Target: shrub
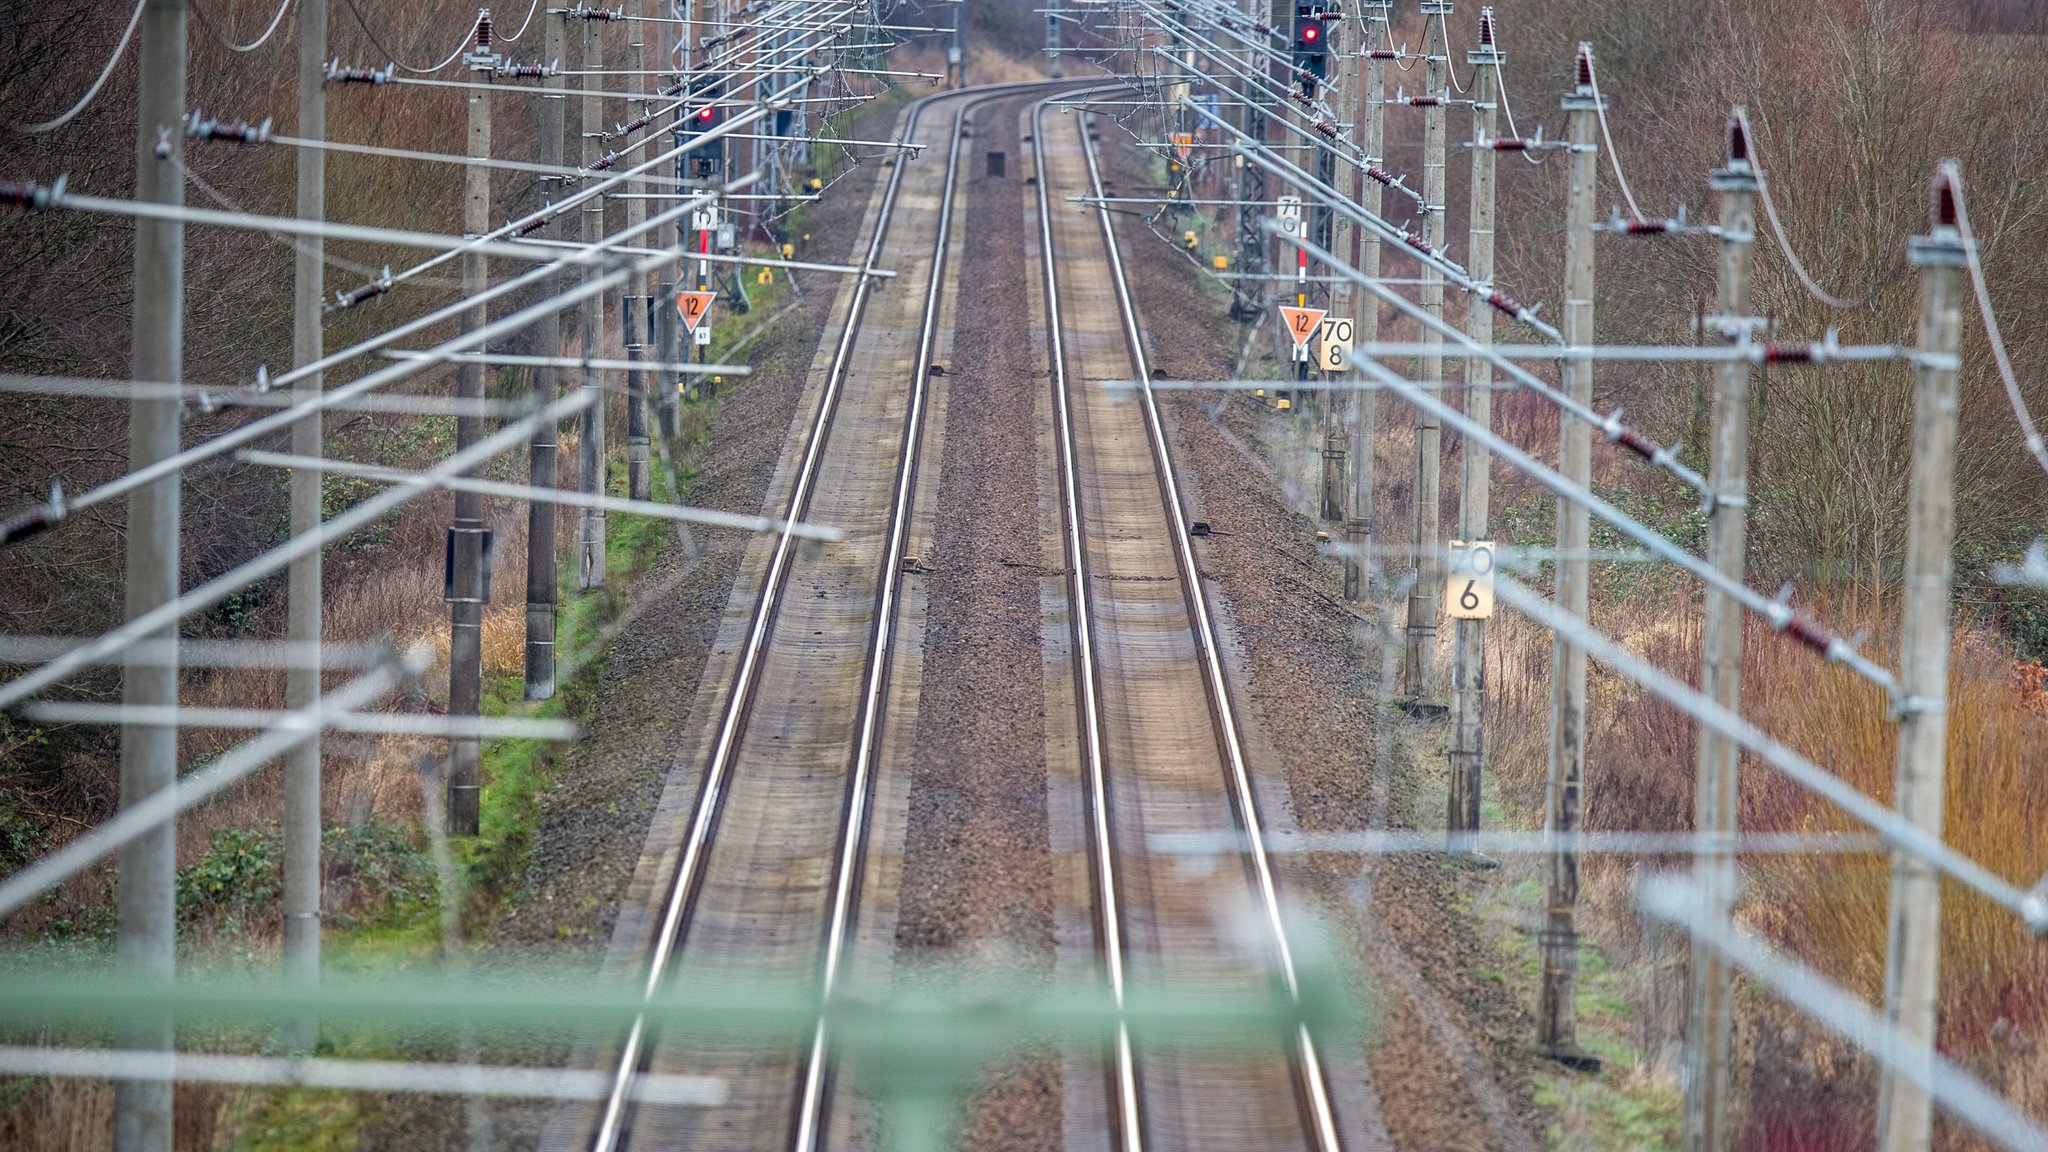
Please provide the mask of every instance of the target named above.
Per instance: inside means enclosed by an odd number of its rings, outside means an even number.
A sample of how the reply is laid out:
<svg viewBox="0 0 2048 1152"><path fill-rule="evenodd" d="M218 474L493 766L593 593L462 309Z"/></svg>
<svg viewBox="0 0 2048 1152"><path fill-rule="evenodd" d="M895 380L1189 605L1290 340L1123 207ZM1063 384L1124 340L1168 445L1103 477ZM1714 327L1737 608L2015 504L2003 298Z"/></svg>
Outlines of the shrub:
<svg viewBox="0 0 2048 1152"><path fill-rule="evenodd" d="M252 914L265 915L280 892L282 863L281 835L274 824L253 829L223 828L215 833L204 856L178 876L176 898L180 916L196 922L219 919L237 927Z"/></svg>

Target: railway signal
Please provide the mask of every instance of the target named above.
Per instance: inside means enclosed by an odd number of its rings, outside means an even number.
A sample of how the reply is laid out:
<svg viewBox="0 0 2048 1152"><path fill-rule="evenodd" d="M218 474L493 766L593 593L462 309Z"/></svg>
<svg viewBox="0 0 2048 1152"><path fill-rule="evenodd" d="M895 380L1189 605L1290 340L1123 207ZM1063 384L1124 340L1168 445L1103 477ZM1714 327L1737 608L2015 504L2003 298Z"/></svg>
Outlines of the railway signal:
<svg viewBox="0 0 2048 1152"><path fill-rule="evenodd" d="M1302 96L1308 99L1314 98L1320 81L1326 78L1330 36L1325 22L1341 18L1341 11L1319 3L1297 3L1293 40L1293 66Z"/></svg>
<svg viewBox="0 0 2048 1152"><path fill-rule="evenodd" d="M705 102L693 107L686 107L679 125L679 132L685 143L696 141L723 123L723 109L717 102L717 92L707 87L702 93ZM723 140L717 136L700 142L689 152L691 176L706 180L715 176L723 161Z"/></svg>

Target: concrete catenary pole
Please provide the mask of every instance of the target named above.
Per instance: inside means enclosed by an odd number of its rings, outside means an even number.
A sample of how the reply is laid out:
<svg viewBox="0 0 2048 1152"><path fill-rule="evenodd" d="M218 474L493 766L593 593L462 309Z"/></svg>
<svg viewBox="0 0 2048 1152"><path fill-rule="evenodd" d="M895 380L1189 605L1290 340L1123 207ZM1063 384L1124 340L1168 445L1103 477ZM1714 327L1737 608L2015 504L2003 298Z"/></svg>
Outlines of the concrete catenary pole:
<svg viewBox="0 0 2048 1152"><path fill-rule="evenodd" d="M1345 598L1359 604L1370 598L1370 553L1374 537L1374 484L1377 407L1375 390L1363 389L1353 395L1349 449L1351 479L1345 521ZM1384 60L1372 54L1387 35L1391 0L1366 0L1360 5L1365 27L1363 90L1358 100L1363 119L1362 142L1368 164L1384 163ZM1376 232L1360 229L1356 267L1367 278L1379 278L1383 243ZM1376 299L1362 297L1355 321L1355 347L1362 347L1378 340L1380 307ZM1360 183L1360 203L1366 212L1378 216L1383 210L1383 188L1377 181L1365 180Z"/></svg>
<svg viewBox="0 0 2048 1152"><path fill-rule="evenodd" d="M1426 699L1434 663L1438 613L1443 576L1441 558L1441 422L1436 416L1418 410L1416 418L1412 529L1415 583L1409 593L1404 638L1403 686L1407 696L1417 701ZM1419 9L1426 22L1426 97L1434 102L1425 105L1423 234L1431 250L1443 251L1447 232L1446 107L1449 98L1447 22L1453 8L1449 0L1423 0ZM1425 328L1420 378L1425 389L1440 390L1443 382L1442 335L1435 328ZM1433 317L1442 318L1444 294L1442 273L1432 264L1422 266L1421 304Z"/></svg>
<svg viewBox="0 0 2048 1152"><path fill-rule="evenodd" d="M184 0L146 0L140 27L136 198L149 203L183 205L181 122L185 114L187 12ZM130 978L169 980L175 971L175 822L167 820L124 846L120 853L117 900L117 952L121 968ZM135 380L181 382L184 236L181 222L141 219L136 226L131 372ZM124 600L131 619L176 598L180 583L181 476L175 473L136 489L128 500ZM115 1088L113 1146L117 1152L170 1152L173 1143L172 1088L168 1081L119 1081ZM129 807L176 783L176 726L130 723L121 728L121 805ZM180 446L180 404L175 397L137 398L130 403L129 469L139 469L176 454ZM128 707L177 706L178 669L174 659L131 662L123 667L123 702ZM168 1016L144 1015L123 1021L117 1041L130 1050L169 1050L173 1038ZM161 648L172 649L177 629L167 626L146 638Z"/></svg>
<svg viewBox="0 0 2048 1152"><path fill-rule="evenodd" d="M602 397L603 378L601 372L589 371L584 374L583 385L598 391L601 399L584 410L581 421L578 491L589 496L605 494L607 404ZM606 515L602 509L585 507L580 511L578 549L579 588L589 590L606 585ZM603 156L603 98L589 94L582 99L582 162L587 168ZM586 357L602 357L604 345L604 322L602 294L592 294L579 309L581 346ZM603 88L601 21L585 19L582 30L582 79L592 91ZM588 246L598 243L604 232L605 198L597 195L583 206L581 217L581 241ZM586 282L597 279L603 272L594 264L585 269Z"/></svg>
<svg viewBox="0 0 2048 1152"><path fill-rule="evenodd" d="M628 496L640 500L648 499L650 490L650 464L646 373L635 368L628 373L627 407L628 415ZM644 93L660 86L648 72L647 38L661 26L652 22L658 14L653 0L641 0L640 13L644 20L629 25L632 66L636 73L631 86ZM646 201L633 196L627 199L625 211L628 227L636 229L646 218ZM643 272L630 277L624 290L628 297L645 297L650 274ZM629 120L651 112L651 100L628 101ZM644 346L637 340L626 342L627 359L642 360ZM647 184L633 179L626 190L632 193L645 193ZM639 338L644 341L649 335L643 328Z"/></svg>
<svg viewBox="0 0 2048 1152"><path fill-rule="evenodd" d="M1265 323L1267 290L1263 278L1267 265L1268 238L1264 232L1266 185L1264 169L1237 156L1235 162L1237 171L1236 244L1236 279L1232 283L1231 318L1255 324ZM1248 98L1243 101L1241 130L1255 142L1264 143L1267 133L1265 106L1257 99ZM1272 5L1258 0L1245 0L1241 11L1256 24L1272 19ZM1250 46L1246 47L1241 66L1248 72L1270 74L1271 67L1257 58Z"/></svg>
<svg viewBox="0 0 2048 1152"><path fill-rule="evenodd" d="M529 504L524 699L531 701L552 698L556 687L556 642L558 506L550 501L535 501ZM536 113L539 164L558 169L564 161L565 78L558 73L543 81L548 90L539 100ZM529 443L529 484L540 491L558 486L558 426L552 422L537 423ZM543 65L560 66L566 49L567 19L554 11L544 11L538 15L543 22ZM550 310L534 324L535 337L540 355L558 355L561 350L561 313ZM538 408L555 402L560 392L560 368L544 367L533 369L533 401ZM559 277L550 277L541 290L551 294L560 289ZM559 239L560 223L549 223L545 235ZM543 179L541 187L552 192L560 184Z"/></svg>
<svg viewBox="0 0 2048 1152"><path fill-rule="evenodd" d="M678 273L670 273L657 288L654 309L657 318L657 359L667 363L679 361L680 349L675 339L675 329L679 327L674 310L674 293L680 281ZM656 374L654 395L660 436L671 440L680 434L680 397L673 372ZM683 59L690 38L689 25L683 22L671 22L668 26L662 68L674 70L674 74L679 81L686 70ZM689 11L688 4L670 4L671 13L687 21ZM679 176L689 161L678 158L676 170ZM677 120L687 113L680 109L671 115ZM677 227L677 235L681 237L685 223Z"/></svg>
<svg viewBox="0 0 2048 1152"><path fill-rule="evenodd" d="M285 767L283 964L287 981L303 988L318 984L321 938L321 742L317 734L287 754ZM286 677L286 707L297 711L314 703L322 689L320 671L322 556L316 548L291 563L288 575L288 638L294 650ZM319 359L323 352L324 242L318 235L299 239L294 271L294 365L300 368ZM300 41L298 136L315 141L325 139L324 66L326 62L326 0L303 0L299 7ZM297 213L302 220L324 221L325 152L316 146L297 150ZM295 537L317 531L321 522L322 477L317 471L294 468L290 478L290 530ZM292 426L292 451L303 458L323 455L323 421L317 410ZM317 1044L317 1021L308 1017L286 1040L293 1051L311 1051ZM300 404L321 394L324 374L315 371L298 380L295 398Z"/></svg>
<svg viewBox="0 0 2048 1152"><path fill-rule="evenodd" d="M1943 826L1958 389L1958 362L1964 301L1960 272L1966 261L1955 199L1955 166L1945 163L1936 179L1930 234L1912 241L1908 260L1920 270L1919 365L1917 375L1900 647L1901 723L1898 740L1896 802L1900 814L1938 838ZM1939 994L1940 880L1923 856L1893 852L1884 1007L1892 1031L1892 1064L1881 1084L1879 1130L1882 1152L1925 1152L1930 1147L1932 1104L1923 1084L1933 1058Z"/></svg>
<svg viewBox="0 0 2048 1152"><path fill-rule="evenodd" d="M965 28L964 15L965 3L961 2L949 5L951 12L951 25L948 37L946 64L946 88L951 89L965 88L964 36Z"/></svg>
<svg viewBox="0 0 2048 1152"><path fill-rule="evenodd" d="M1733 969L1712 949L1695 949L1690 965L1682 1136L1684 1152L1726 1152L1732 1135L1729 1062ZM1729 361L1721 365L1713 402L1709 485L1713 500L1708 527L1707 560L1736 583L1745 579L1749 396L1752 373L1747 362ZM1716 318L1725 341L1736 345L1752 337L1752 272L1755 222L1754 201L1760 176L1754 169L1740 108L1728 124L1726 165L1710 177L1719 199L1721 232ZM1740 748L1731 740L1702 725L1699 735L1694 829L1702 838L1733 838L1738 830ZM1744 609L1723 593L1710 589L1706 594L1702 652L1702 693L1733 713L1739 712ZM1737 880L1735 855L1711 840L1695 856L1694 879L1705 914L1731 928Z"/></svg>
<svg viewBox="0 0 2048 1152"><path fill-rule="evenodd" d="M480 714L482 686L482 616L487 594L485 500L480 493L457 490L446 552L449 567L446 592L450 607L449 717L469 718ZM453 835L475 835L479 831L481 774L479 740L469 737L449 739L450 764L447 782L447 828ZM465 166L464 234L478 237L490 231L490 169L480 163ZM467 156L483 161L491 155L491 93L483 87L468 89ZM487 83L495 72L490 9L478 10L474 51L467 56L474 83ZM466 401L482 401L485 395L486 366L473 360L464 362L458 370L458 395ZM488 287L486 258L472 251L461 259L464 296L476 296ZM457 418L457 451L471 447L486 435L484 419L466 414ZM465 310L458 321L463 332L476 331L488 323L487 307L481 303Z"/></svg>
<svg viewBox="0 0 2048 1152"><path fill-rule="evenodd" d="M1056 2L1048 5L1045 16L1046 24L1045 49L1049 59L1048 75L1053 79L1063 78L1063 55L1061 31L1060 27L1062 16L1059 10L1059 6Z"/></svg>
<svg viewBox="0 0 2048 1152"><path fill-rule="evenodd" d="M1485 758L1485 620L1457 619L1454 624L1451 683L1452 736L1447 824L1453 850L1460 850L1456 834L1479 830ZM1496 138L1500 69L1506 57L1497 48L1493 9L1481 9L1478 47L1467 55L1475 71L1468 272L1479 282L1491 282L1494 272L1497 152L1485 144ZM1491 452L1482 444L1465 439L1457 534L1465 542L1486 539L1489 533ZM1466 414L1472 421L1491 427L1492 363L1481 356L1465 358ZM1467 294L1466 331L1481 346L1492 343L1492 308L1476 294Z"/></svg>
<svg viewBox="0 0 2048 1152"><path fill-rule="evenodd" d="M1328 392L1322 415L1324 426L1323 472L1321 488L1321 519L1341 523L1345 519L1347 502L1345 473L1349 452L1349 435L1345 427L1350 397L1345 391ZM1333 53L1335 70L1331 83L1337 120L1345 126L1355 126L1358 118L1360 77L1359 51L1364 47L1364 35L1356 35L1357 43L1338 43ZM1355 267L1358 229L1348 215L1338 212L1326 212L1330 226L1329 250ZM1329 316L1341 319L1353 318L1357 294L1355 286L1341 277L1330 287ZM1334 183L1341 198L1354 203L1358 200L1362 175L1357 165L1346 160L1337 165ZM1358 30L1369 26L1354 18L1339 26Z"/></svg>
<svg viewBox="0 0 2048 1152"><path fill-rule="evenodd" d="M1591 45L1578 45L1575 90L1563 99L1570 150L1569 191L1567 199L1564 340L1573 347L1590 347L1594 334L1594 249L1599 151L1596 141L1599 100L1593 87ZM1577 905L1580 887L1578 850L1559 846L1550 852L1546 922L1540 939L1542 967L1538 1014L1538 1042L1552 1057L1574 1064L1590 1062L1577 1044L1575 1003L1578 960ZM1553 641L1551 725L1547 769L1546 829L1557 842L1579 830L1585 757L1586 657L1584 649L1558 636ZM1557 508L1555 600L1560 609L1583 621L1589 616L1589 510L1583 505L1560 497ZM1566 418L1560 426L1559 472L1581 487L1590 484L1591 429L1585 422ZM1589 356L1564 361L1565 390L1583 405L1592 401L1593 363Z"/></svg>

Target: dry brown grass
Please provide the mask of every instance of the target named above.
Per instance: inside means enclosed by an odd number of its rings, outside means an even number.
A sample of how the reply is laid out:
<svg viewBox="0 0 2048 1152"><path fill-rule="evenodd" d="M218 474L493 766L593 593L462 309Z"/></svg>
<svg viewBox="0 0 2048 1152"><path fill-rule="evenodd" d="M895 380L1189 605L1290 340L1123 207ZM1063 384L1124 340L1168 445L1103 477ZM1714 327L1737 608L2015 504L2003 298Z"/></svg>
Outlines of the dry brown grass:
<svg viewBox="0 0 2048 1152"><path fill-rule="evenodd" d="M9 1107L0 1108L0 1146L15 1152L68 1152L107 1147L115 1093L111 1081L91 1079L54 1079L22 1082L20 1098ZM235 1090L231 1086L201 1083L180 1083L174 1096L174 1152L213 1152Z"/></svg>
<svg viewBox="0 0 2048 1152"><path fill-rule="evenodd" d="M1945 836L1959 851L2025 887L2048 871L2048 777L2039 768L2048 743L2048 713L2034 703L2030 666L2016 665L1983 634L1966 630L1956 640L1951 681ZM2048 1116L2048 948L2029 937L2011 915L1951 885L1944 894L1941 1044L2023 1107ZM1745 861L1742 924L1874 1004L1881 995L1890 868L1882 856L1766 856ZM1890 802L1896 731L1878 691L1752 623L1745 640L1744 714L1759 726L1872 797ZM1746 998L1737 1031L1741 1060L1754 1069L1748 1148L1861 1148L1869 1114L1869 1069L1842 1045L1761 996ZM1594 830L1683 830L1690 827L1695 773L1693 724L1594 665L1592 673L1585 825ZM1548 726L1549 634L1509 614L1495 620L1489 741L1500 788L1532 820L1541 821ZM1641 1049L1654 1060L1678 1025L1666 944L1645 931L1628 894L1641 863L1594 857L1585 867L1586 930L1623 970ZM1683 679L1696 680L1699 640L1695 612L1641 601L1596 610L1597 624ZM1754 760L1744 760L1743 829L1855 831L1853 823ZM1944 1147L1970 1147L1963 1133L1947 1133ZM1837 1146L1823 1137L1837 1131L1849 1140ZM1882 633L1870 650L1886 656Z"/></svg>

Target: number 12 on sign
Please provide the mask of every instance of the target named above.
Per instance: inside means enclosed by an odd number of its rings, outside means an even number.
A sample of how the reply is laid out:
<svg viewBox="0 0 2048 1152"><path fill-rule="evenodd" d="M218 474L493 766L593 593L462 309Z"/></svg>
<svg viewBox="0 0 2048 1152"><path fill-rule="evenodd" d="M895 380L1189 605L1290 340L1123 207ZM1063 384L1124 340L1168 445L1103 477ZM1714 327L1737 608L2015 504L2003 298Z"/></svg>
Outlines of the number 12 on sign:
<svg viewBox="0 0 2048 1152"><path fill-rule="evenodd" d="M1450 542L1451 562L1447 579L1445 600L1448 616L1454 619L1485 620L1493 614L1494 598L1495 543L1491 541L1454 541Z"/></svg>
<svg viewBox="0 0 2048 1152"><path fill-rule="evenodd" d="M1306 348L1309 340L1318 330L1326 314L1326 310L1301 307L1283 306L1279 310L1290 337L1297 348Z"/></svg>

